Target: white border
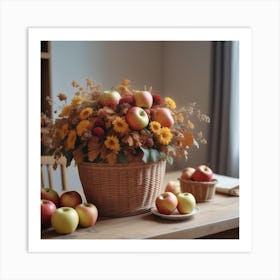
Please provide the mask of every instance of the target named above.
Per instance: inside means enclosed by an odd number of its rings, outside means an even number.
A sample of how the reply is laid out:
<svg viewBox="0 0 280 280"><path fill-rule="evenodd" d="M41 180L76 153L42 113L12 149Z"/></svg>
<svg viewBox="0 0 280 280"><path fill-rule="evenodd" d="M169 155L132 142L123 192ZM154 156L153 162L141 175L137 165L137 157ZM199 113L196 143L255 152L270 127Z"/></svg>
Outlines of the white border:
<svg viewBox="0 0 280 280"><path fill-rule="evenodd" d="M28 28L28 85L29 99L28 138L29 142L28 155L29 198L28 252L249 252L252 246L252 151L247 147L251 147L252 139L252 35L250 28L196 28L170 27L150 28L146 27L132 28L118 27L110 28ZM40 185L40 128L39 124L40 114L40 70L40 40L71 40L76 41L87 40L100 41L129 40L178 41L182 40L197 41L236 40L240 41L240 121L240 133L242 141L240 141L240 183L241 187L240 208L240 240L234 240L69 240L42 240L40 236L39 211L39 190L36 186Z"/></svg>

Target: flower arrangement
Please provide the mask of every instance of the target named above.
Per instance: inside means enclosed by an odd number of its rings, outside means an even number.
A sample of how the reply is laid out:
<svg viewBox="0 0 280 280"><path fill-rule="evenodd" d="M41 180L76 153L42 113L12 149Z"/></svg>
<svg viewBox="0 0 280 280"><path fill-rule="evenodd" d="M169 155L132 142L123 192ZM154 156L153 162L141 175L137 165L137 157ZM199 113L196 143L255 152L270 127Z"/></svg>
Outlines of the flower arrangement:
<svg viewBox="0 0 280 280"><path fill-rule="evenodd" d="M178 109L174 100L169 97L162 98L159 94L152 93L152 87L148 90L137 90L133 89L129 80L123 80L120 84L108 91L103 91L101 85L94 83L91 79L86 79L86 88L73 80L72 85L76 91L71 101L67 104L67 96L63 93L58 94L59 104L58 116L53 122L42 113L41 118L41 140L44 148L57 159L63 155L67 160L68 166L74 158L76 163L84 161L89 162L114 164L141 160L145 163L152 162L157 162L162 159L166 159L171 165L174 157L188 158L188 150L192 145L198 146L207 142L200 131L195 135L195 125L191 119L195 118L203 122L210 123L210 118L197 109L195 102ZM53 104L57 104L52 100L48 100Z"/></svg>

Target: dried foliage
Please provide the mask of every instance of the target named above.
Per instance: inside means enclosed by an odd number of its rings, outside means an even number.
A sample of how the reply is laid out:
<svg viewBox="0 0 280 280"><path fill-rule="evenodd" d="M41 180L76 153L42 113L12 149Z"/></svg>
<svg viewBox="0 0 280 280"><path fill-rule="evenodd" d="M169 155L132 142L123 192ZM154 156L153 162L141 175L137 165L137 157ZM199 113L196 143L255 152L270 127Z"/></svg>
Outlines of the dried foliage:
<svg viewBox="0 0 280 280"><path fill-rule="evenodd" d="M48 100L55 106L59 106L55 111L60 113L57 118L53 122L43 114L41 116L41 138L42 144L49 154L53 154L57 160L62 154L66 157L68 166L74 158L76 163L83 161L94 162L96 163L101 162L110 164L119 163L124 163L137 160L142 160L146 163L151 162L156 162L163 158L167 158L168 162L172 164L174 157L181 157L188 158L188 149L194 145L198 147L199 143L206 144L207 142L200 131L195 135L195 127L193 119L206 123L210 123L210 118L199 110L196 110L196 103L191 103L178 109L174 100L169 97L163 99L160 95L153 93L151 87L149 91L154 99L151 108L144 108L149 118L149 122L147 126L139 130L132 129L129 125L126 119L126 115L129 109L135 105L135 94L136 90L132 89L130 81L124 80L112 90L118 91L121 97L118 103L107 106L102 105L100 101L100 97L103 93L101 86L88 79L86 79L86 88L73 80L72 85L76 91L71 101L67 103L67 95L63 93L57 94L59 105L52 100ZM159 108L167 108L170 112L174 122L172 126L167 127L154 119L155 112Z"/></svg>

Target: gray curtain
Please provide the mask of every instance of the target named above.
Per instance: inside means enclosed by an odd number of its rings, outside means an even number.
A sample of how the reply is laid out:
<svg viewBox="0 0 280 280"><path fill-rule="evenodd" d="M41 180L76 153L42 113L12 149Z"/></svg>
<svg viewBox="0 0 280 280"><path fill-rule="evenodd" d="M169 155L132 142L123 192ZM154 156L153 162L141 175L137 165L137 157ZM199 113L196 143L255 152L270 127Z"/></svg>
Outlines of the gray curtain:
<svg viewBox="0 0 280 280"><path fill-rule="evenodd" d="M210 111L211 121L211 128L209 156L210 165L215 172L221 174L234 177L239 177L239 85L239 45L237 41L216 41L212 43L212 64L211 107Z"/></svg>

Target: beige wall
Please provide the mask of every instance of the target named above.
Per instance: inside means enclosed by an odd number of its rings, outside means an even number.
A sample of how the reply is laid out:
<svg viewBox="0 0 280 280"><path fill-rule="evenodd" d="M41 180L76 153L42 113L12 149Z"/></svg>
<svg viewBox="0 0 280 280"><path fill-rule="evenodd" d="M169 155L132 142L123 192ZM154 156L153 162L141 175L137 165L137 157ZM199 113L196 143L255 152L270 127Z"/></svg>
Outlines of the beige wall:
<svg viewBox="0 0 280 280"><path fill-rule="evenodd" d="M71 97L74 92L71 86L72 78L81 83L88 77L95 81L103 84L104 89L110 88L118 83L125 78L132 80L134 87L141 89L145 86L149 87L153 86L153 91L163 95L173 97L178 105L183 105L188 102L197 102L199 108L205 113L209 113L210 71L210 42L51 42L51 51L52 91L54 99L58 93L63 92L67 94ZM206 163L208 158L207 145L191 151L190 159L187 163L176 161L172 167L168 167L168 170L177 169L181 169L186 165L191 165L195 166L201 163ZM68 169L69 185L71 189L81 185L80 184L76 168L73 166ZM57 174L55 180L59 179ZM57 181L57 185L61 184Z"/></svg>
<svg viewBox="0 0 280 280"><path fill-rule="evenodd" d="M165 95L170 95L175 99L177 104L183 105L189 102L197 102L197 108L209 115L210 95L210 74L211 42L165 42L164 47L163 56L164 60L163 85ZM208 158L207 145L202 145L198 151L196 148L191 149L188 162L176 161L172 169L180 169L184 166L188 165L195 166L202 163L207 163ZM197 128L201 128L207 137L209 130L209 126L197 123Z"/></svg>

